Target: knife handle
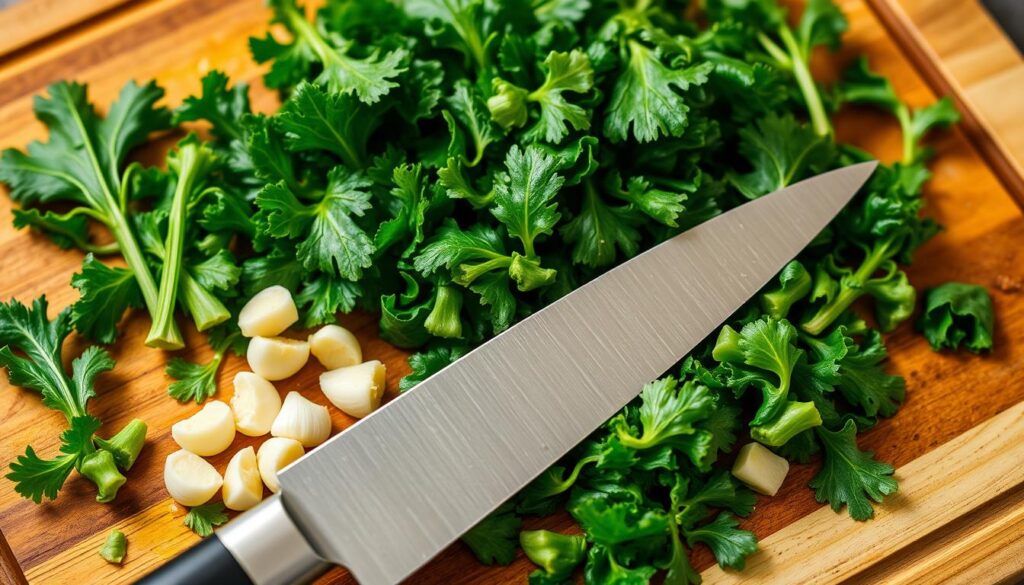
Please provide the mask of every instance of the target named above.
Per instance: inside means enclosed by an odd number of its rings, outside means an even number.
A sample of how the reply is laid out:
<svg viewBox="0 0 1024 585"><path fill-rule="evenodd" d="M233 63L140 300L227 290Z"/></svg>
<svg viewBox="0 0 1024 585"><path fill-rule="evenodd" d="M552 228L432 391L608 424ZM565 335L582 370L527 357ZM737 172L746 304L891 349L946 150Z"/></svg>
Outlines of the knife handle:
<svg viewBox="0 0 1024 585"><path fill-rule="evenodd" d="M196 585L253 585L252 581L216 535L214 535L195 545L137 582L140 585L179 585L183 584Z"/></svg>
<svg viewBox="0 0 1024 585"><path fill-rule="evenodd" d="M138 582L143 585L290 585L310 582L330 566L317 554L288 513L279 493L266 499L258 506L242 514L212 535Z"/></svg>

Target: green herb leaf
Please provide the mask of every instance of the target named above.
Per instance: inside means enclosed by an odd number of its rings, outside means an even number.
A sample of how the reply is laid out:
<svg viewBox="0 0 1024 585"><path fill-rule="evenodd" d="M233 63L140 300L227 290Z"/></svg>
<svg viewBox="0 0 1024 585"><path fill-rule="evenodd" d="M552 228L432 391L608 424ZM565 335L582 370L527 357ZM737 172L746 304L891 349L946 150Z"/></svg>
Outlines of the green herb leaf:
<svg viewBox="0 0 1024 585"><path fill-rule="evenodd" d="M858 450L856 442L856 424L849 419L840 431L834 432L819 426L816 433L824 448L824 454L822 468L809 484L815 491L817 502L829 502L835 512L847 505L849 514L854 520L863 521L874 517L874 511L870 501L881 502L883 497L896 492L898 483L891 477L894 471L892 466L875 460L872 453Z"/></svg>
<svg viewBox="0 0 1024 585"><path fill-rule="evenodd" d="M191 530L200 537L204 538L212 535L215 527L224 524L229 520L225 510L224 504L220 502L211 503L192 507L184 518L183 523Z"/></svg>
<svg viewBox="0 0 1024 585"><path fill-rule="evenodd" d="M992 348L994 320L992 300L985 288L978 285L950 282L939 286L926 292L924 311L918 322L918 327L925 335L933 349L937 351L943 348L957 349L963 343L966 348L975 353Z"/></svg>

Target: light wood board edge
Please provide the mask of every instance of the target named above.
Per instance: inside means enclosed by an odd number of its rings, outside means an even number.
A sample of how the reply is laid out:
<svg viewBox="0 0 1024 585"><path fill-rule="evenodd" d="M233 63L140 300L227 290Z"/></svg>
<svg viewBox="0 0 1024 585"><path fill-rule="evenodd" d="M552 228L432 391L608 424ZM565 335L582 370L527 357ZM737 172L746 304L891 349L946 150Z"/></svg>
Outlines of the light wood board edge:
<svg viewBox="0 0 1024 585"><path fill-rule="evenodd" d="M20 0L11 6L0 10L0 57L7 55L61 31L130 1L131 0Z"/></svg>
<svg viewBox="0 0 1024 585"><path fill-rule="evenodd" d="M876 508L876 517L870 522L858 523L825 507L765 538L742 572L725 571L716 566L701 573L707 585L760 583L835 584L852 582L897 584L960 583L993 583L1024 576L1024 401L898 469L899 491Z"/></svg>
<svg viewBox="0 0 1024 585"><path fill-rule="evenodd" d="M27 585L27 581L15 556L1 530L0 533L0 584L5 585Z"/></svg>
<svg viewBox="0 0 1024 585"><path fill-rule="evenodd" d="M964 87L904 9L898 0L866 0L866 4L872 9L889 34L932 90L939 95L950 95L963 117L960 127L1001 183L1020 206L1024 209L1024 161L1015 157L998 130L988 120L993 114L982 110L968 96ZM978 1L960 0L958 8L977 11L975 18L989 18ZM1024 81L1012 90L1018 95L1024 95ZM1015 53L1016 58L1021 59L1007 40L1007 49ZM992 34L1003 34L997 26Z"/></svg>

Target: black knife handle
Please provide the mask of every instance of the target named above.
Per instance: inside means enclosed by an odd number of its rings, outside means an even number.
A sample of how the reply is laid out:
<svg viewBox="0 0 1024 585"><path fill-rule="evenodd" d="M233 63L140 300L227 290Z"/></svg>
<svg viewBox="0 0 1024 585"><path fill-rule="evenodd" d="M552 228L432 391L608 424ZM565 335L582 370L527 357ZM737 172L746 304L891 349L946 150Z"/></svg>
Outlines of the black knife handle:
<svg viewBox="0 0 1024 585"><path fill-rule="evenodd" d="M217 536L213 535L200 542L137 582L140 585L253 585L252 581Z"/></svg>

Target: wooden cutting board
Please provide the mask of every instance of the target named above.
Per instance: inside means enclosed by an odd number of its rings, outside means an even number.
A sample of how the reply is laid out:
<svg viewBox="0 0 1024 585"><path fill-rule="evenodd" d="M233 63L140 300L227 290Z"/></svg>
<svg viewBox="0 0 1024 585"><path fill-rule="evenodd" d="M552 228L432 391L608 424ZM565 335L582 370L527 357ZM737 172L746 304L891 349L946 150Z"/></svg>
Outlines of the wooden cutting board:
<svg viewBox="0 0 1024 585"><path fill-rule="evenodd" d="M990 512L1020 510L1020 480L997 465L970 465L970 461L1003 461L1022 440L994 442L992 436L1024 436L1018 403L1024 400L1024 347L1018 332L1024 324L1024 216L1009 194L970 140L960 129L936 138L935 178L927 185L928 212L947 228L921 250L908 274L919 288L957 279L984 284L991 289L997 313L996 349L991 355L937 354L907 325L888 337L892 370L908 378L908 401L899 414L863 436L860 444L900 468L901 494L891 498L875 523L857 525L817 504L806 485L817 465L795 466L778 496L759 499L757 511L743 524L763 539L768 550L751 561L751 574L765 582L796 582L785 569L795 552L817 550L880 572L879 559L889 558L890 566L908 566L889 553L912 551L916 559L935 556L908 511L927 499L933 505L947 480L959 490L944 497L951 503L967 498L971 504L958 507L957 517L988 510L988 515L970 516L944 537L971 534L975 543L1008 542L984 538L987 518L1008 516ZM142 347L148 319L138 314L125 321L123 339L111 349L118 367L100 378L93 410L111 431L138 416L150 424L150 441L114 504L96 504L91 486L73 476L56 502L36 505L17 496L5 480L0 480L1 579L21 579L22 571L32 583L127 583L199 540L180 523L184 512L170 501L162 485L163 458L175 448L168 427L198 409L195 405L180 405L166 396L165 353ZM107 105L127 78L155 79L167 89L167 103L173 106L199 88L199 78L213 67L252 84L255 109L272 110L277 98L259 85L261 71L248 56L246 38L264 32L268 15L258 0L156 0L133 3L105 1L106 11L67 29L28 21L23 35L35 42L0 53L0 147L23 145L45 135L31 114L31 98L51 82L65 77L89 82L93 101ZM60 251L45 238L12 229L9 199L0 196L0 297L29 300L45 292L54 311L78 298L68 282L83 260L79 251ZM873 67L892 79L901 96L918 106L932 102L936 96L863 0L840 1L852 25L841 54L816 56L815 67L829 78L858 53L868 54ZM5 466L30 443L43 454L54 452L63 420L31 394L11 386L0 379L0 465ZM457 543L413 577L412 583L519 583L534 568L522 555L509 567L483 567ZM845 113L836 121L839 136L887 160L898 158L900 146L897 125L885 115L862 109ZM364 314L341 318L361 338L366 356L387 362L391 392L406 369L405 354L376 339L375 318ZM121 569L104 563L95 552L112 526L129 536L128 560ZM316 386L319 369L312 365L277 387L283 392L297 389L314 401L326 403ZM737 577L714 570L707 550L697 549L693 559L711 583ZM799 540L809 528L862 536L848 541ZM526 522L528 528L572 529L571 519L564 515ZM231 450L211 460L221 470L236 449L257 441L239 436ZM192 331L187 357L206 359L208 351ZM221 373L224 388L245 363L231 358ZM321 580L325 583L352 583L351 577L338 568ZM812 573L812 580L838 580L855 573L837 573ZM354 422L332 408L336 431ZM1016 494L986 508L976 498ZM1001 412L1011 423L978 427ZM939 506L934 516L951 516L950 506ZM1003 481L993 484L988 476L999 471ZM0 31L11 22L0 11ZM82 345L74 340L67 349L77 352ZM943 580L951 570L930 575ZM822 562L818 554L802 563ZM938 531L934 518L927 534Z"/></svg>

